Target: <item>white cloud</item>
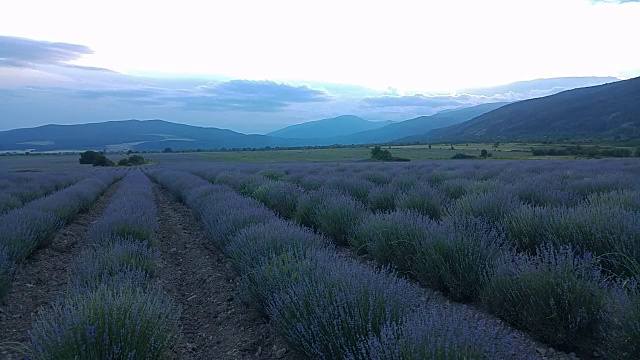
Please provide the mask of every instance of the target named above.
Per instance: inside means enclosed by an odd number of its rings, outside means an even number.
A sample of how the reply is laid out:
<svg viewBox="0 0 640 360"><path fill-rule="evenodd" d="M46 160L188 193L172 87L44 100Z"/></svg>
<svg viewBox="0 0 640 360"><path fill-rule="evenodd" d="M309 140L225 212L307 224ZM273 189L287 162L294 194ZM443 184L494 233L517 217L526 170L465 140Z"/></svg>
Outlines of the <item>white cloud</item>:
<svg viewBox="0 0 640 360"><path fill-rule="evenodd" d="M0 33L10 35L87 45L96 51L94 55L82 58L74 63L126 72L213 74L228 78L286 81L317 81L360 85L380 90L392 87L405 92L433 91L492 85L537 78L564 76L616 76L640 64L640 52L633 45L640 30L640 4L594 4L588 0L393 1L348 1L328 0L320 2L270 1L203 2L186 0L180 3L115 0L97 10L95 4L78 0L62 0L51 2L22 0L8 3L0 15Z"/></svg>

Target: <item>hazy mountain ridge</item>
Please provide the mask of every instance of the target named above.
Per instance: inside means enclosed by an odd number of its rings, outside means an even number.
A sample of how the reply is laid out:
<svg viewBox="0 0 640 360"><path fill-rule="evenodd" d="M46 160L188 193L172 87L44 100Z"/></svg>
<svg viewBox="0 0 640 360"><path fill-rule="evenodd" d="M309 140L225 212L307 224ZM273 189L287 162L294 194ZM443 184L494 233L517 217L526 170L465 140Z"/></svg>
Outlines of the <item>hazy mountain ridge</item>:
<svg viewBox="0 0 640 360"><path fill-rule="evenodd" d="M342 144L377 144L389 142L439 141L450 140L481 141L542 139L546 137L563 137L576 138L625 136L630 137L640 137L640 77L592 87L569 90L550 96L510 103L492 103L445 111L429 116L423 116L374 129L341 136L318 138L338 130L326 128L324 134L320 129L308 130L314 138L289 138L266 135L249 135L225 129L178 124L161 120L136 120L112 121L75 125L49 125L0 132L0 151L33 149L39 151L82 150L161 150L168 146L176 150L199 149L286 147ZM345 120L362 124L367 121L355 116L345 116L303 124L308 128Z"/></svg>
<svg viewBox="0 0 640 360"><path fill-rule="evenodd" d="M171 147L177 149L252 147L279 146L296 146L304 143L294 139L284 139L262 135L248 135L225 129L202 127L173 123L161 120L126 120L76 125L47 125L33 128L19 129L0 132L0 150L10 150L32 148L38 151L50 151L64 149L87 149L100 150L119 144L130 144L129 149L161 150L166 147Z"/></svg>
<svg viewBox="0 0 640 360"><path fill-rule="evenodd" d="M325 119L310 121L290 126L265 134L269 136L283 137L287 138L310 139L314 138L318 139L335 137L347 135L363 131L376 129L395 123L392 121L369 121L354 115L341 115L341 116Z"/></svg>
<svg viewBox="0 0 640 360"><path fill-rule="evenodd" d="M432 129L441 128L469 120L477 116L505 105L506 103L490 103L464 108L449 110L438 113L428 116L422 116L412 119L388 125L378 129L365 131L352 134L346 136L331 138L334 143L351 144L382 143L396 140L400 138L417 134L423 134Z"/></svg>
<svg viewBox="0 0 640 360"><path fill-rule="evenodd" d="M431 131L422 136L400 139L400 141L431 141L446 140L491 141L499 138L513 140L540 139L546 137L567 137L571 138L612 137L618 135L632 137L640 137L640 77L596 86L569 90L550 96L522 101L508 105L479 116L467 122Z"/></svg>

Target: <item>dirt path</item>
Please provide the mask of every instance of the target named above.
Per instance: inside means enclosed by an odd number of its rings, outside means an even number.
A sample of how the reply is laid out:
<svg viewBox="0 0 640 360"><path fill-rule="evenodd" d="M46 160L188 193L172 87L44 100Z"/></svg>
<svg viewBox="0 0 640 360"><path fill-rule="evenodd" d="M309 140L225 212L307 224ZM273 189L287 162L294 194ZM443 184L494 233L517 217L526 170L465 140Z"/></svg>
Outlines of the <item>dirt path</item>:
<svg viewBox="0 0 640 360"><path fill-rule="evenodd" d="M106 192L91 206L88 212L81 214L71 223L65 226L57 232L51 245L35 252L32 257L27 260L16 273L10 293L0 301L0 360L21 359L25 357L20 351L20 344L25 344L29 341L28 334L33 319L39 309L48 305L64 290L67 283L67 273L75 256L82 250L86 240L86 233L90 225L99 218L110 201L118 186L117 182L108 188Z"/></svg>
<svg viewBox="0 0 640 360"><path fill-rule="evenodd" d="M158 275L163 287L183 307L180 322L182 333L173 357L183 359L299 359L300 357L288 350L273 328L268 324L251 308L241 301L241 296L238 275L233 271L227 258L209 244L202 226L185 205L177 201L165 190L154 183L154 188L160 221L159 248L161 252L161 267Z"/></svg>

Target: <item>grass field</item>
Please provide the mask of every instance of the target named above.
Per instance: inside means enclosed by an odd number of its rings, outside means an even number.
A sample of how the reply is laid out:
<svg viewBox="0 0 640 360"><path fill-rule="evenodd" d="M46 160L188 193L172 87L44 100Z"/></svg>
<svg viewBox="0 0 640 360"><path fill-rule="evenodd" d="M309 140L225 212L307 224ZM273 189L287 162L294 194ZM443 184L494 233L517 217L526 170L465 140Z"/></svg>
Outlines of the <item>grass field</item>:
<svg viewBox="0 0 640 360"><path fill-rule="evenodd" d="M370 158L370 147L345 147L343 148L318 149L283 150L238 151L192 153L197 157L201 157L211 161L232 162L289 162L362 161ZM452 149L450 144L440 144L432 145L430 150L427 145L385 146L384 149L389 149L394 156L407 158L413 161L425 160L448 159L459 153L475 156L480 156L481 150L485 149L492 154L492 159L541 159L549 157L534 157L531 152L531 147L545 146L541 144L532 145L524 144L508 143L499 145L499 149L493 148L493 144L454 144ZM558 158L571 158L569 157L554 157Z"/></svg>
<svg viewBox="0 0 640 360"><path fill-rule="evenodd" d="M370 160L371 147L354 147L284 150L278 149L246 151L218 151L171 153L144 153L144 157L151 160L155 163L161 163L169 164L191 162L243 162L266 163L291 162L354 162ZM531 160L554 159L573 159L575 156L533 156L531 148L550 148L567 146L567 144L517 143L502 143L496 148L491 143L458 143L456 144L443 144L421 145L386 146L382 147L391 151L392 155L409 159L413 161L450 159L458 153L479 157L483 149L487 150L492 156L488 160ZM8 171L41 171L73 167L77 165L79 155L32 155L28 157L22 156L6 156L0 157L0 169ZM106 154L109 158L116 162L127 155L122 154ZM601 148L613 148L613 146L601 146Z"/></svg>

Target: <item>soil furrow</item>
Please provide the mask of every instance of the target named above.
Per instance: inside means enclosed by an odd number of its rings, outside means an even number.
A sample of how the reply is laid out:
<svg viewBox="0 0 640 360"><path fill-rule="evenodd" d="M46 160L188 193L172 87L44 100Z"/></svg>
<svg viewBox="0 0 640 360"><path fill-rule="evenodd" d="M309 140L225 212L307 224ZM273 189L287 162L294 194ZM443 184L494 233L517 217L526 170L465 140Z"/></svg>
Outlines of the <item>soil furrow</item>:
<svg viewBox="0 0 640 360"><path fill-rule="evenodd" d="M212 247L200 223L193 215L187 206L178 201L158 185L154 183L154 188L160 222L160 232L158 238L158 247L162 254L158 276L165 290L175 298L182 308L180 321L181 335L173 354L174 358L185 359L299 359L300 356L288 350L273 328L255 311L242 301L238 275L232 270L230 262L223 254Z"/></svg>
<svg viewBox="0 0 640 360"><path fill-rule="evenodd" d="M10 293L0 301L0 358L8 360L25 358L22 350L29 340L28 331L37 312L50 304L60 294L65 290L67 283L67 275L73 260L84 247L88 230L91 224L99 218L110 202L112 196L117 190L119 181L110 186L86 212L78 215L71 223L66 225L56 233L51 245L36 251L20 268L15 275Z"/></svg>

